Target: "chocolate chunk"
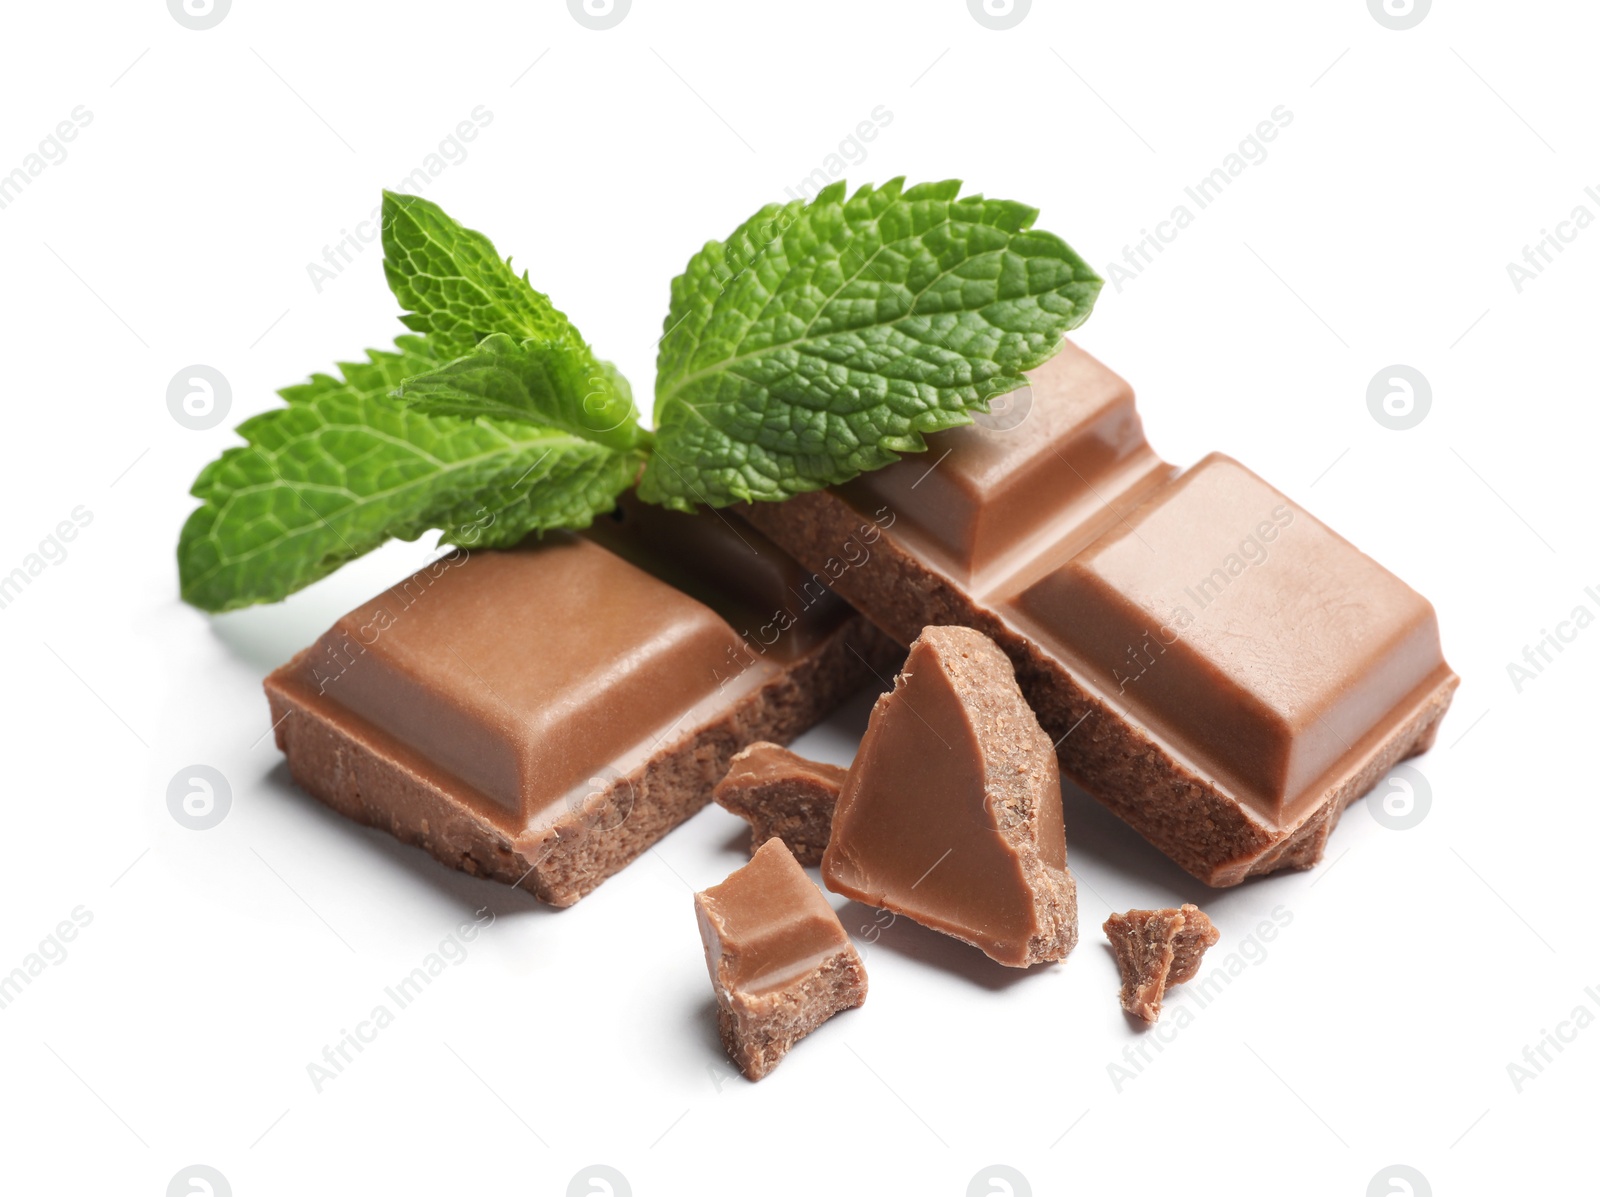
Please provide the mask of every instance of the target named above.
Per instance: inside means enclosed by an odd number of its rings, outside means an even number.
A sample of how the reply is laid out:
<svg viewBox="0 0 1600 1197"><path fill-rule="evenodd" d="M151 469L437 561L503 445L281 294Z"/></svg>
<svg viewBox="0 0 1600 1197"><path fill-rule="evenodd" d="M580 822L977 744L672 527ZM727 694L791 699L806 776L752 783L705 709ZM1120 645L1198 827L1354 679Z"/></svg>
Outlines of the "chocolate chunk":
<svg viewBox="0 0 1600 1197"><path fill-rule="evenodd" d="M904 645L927 624L963 624L986 632L1006 652L1068 775L1196 877L1218 887L1279 869L1313 866L1344 806L1366 792L1399 760L1429 748L1458 680L1442 658L1435 612L1426 600L1244 467L1218 454L1181 473L1149 450L1127 383L1071 343L1032 374L1020 425L954 429L931 437L937 468L915 456L834 489L739 510L805 563L817 566L853 544L856 563L837 574L835 589Z"/></svg>
<svg viewBox="0 0 1600 1197"><path fill-rule="evenodd" d="M1113 947L1122 979L1120 998L1123 1010L1149 1023L1158 1020L1165 989L1195 977L1205 951L1219 941L1221 935L1205 914L1192 904L1184 904L1181 909L1137 910L1111 915L1102 927Z"/></svg>
<svg viewBox="0 0 1600 1197"><path fill-rule="evenodd" d="M929 627L915 640L893 690L878 699L839 800L822 870L829 889L900 914L973 944L1002 964L1019 967L1064 958L1077 941L1076 889L1067 867L1058 765L1050 742L1018 688L1010 662L988 637L965 627Z"/></svg>
<svg viewBox="0 0 1600 1197"><path fill-rule="evenodd" d="M974 593L988 593L994 582L1072 529L1088 539L1106 518L1104 496L1138 495L1174 473L1149 448L1128 384L1071 345L1030 375L1030 389L1017 394L1010 413L1022 422L1007 428L974 425L938 434L930 455L910 455L902 464L866 474L835 490L859 511L891 517L894 541L911 541L950 578ZM761 505L762 514L777 514L783 509ZM927 466L946 451L936 470Z"/></svg>
<svg viewBox="0 0 1600 1197"><path fill-rule="evenodd" d="M557 533L510 550L456 551L357 609L265 682L278 739L295 780L312 795L352 818L387 830L457 868L525 887L552 905L572 904L705 804L733 753L754 739L788 740L824 715L870 676L862 660L884 660L885 644L842 604L796 619L795 634L756 652L720 612L586 537ZM669 557L677 534L696 541L735 536L773 562L784 556L752 528L733 533L723 516L666 513L648 537ZM609 524L606 535L623 544L629 530Z"/></svg>
<svg viewBox="0 0 1600 1197"><path fill-rule="evenodd" d="M719 1035L730 1057L752 1082L766 1076L797 1042L839 1011L863 1004L868 989L864 967L834 911L780 839L768 839L746 864L720 884L695 894L694 905L717 1003Z"/></svg>
<svg viewBox="0 0 1600 1197"><path fill-rule="evenodd" d="M771 837L781 838L801 865L819 866L830 836L834 811L847 771L837 766L808 760L770 742L757 742L735 755L726 774L713 791L714 801L751 824L751 855Z"/></svg>

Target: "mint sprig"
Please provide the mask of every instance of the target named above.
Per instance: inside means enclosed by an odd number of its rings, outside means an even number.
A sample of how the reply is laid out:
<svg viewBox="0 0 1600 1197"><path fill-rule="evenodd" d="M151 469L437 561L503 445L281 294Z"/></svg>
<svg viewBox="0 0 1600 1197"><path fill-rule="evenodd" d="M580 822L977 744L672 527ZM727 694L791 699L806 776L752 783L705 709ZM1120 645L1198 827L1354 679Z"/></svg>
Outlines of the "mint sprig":
<svg viewBox="0 0 1600 1197"><path fill-rule="evenodd" d="M641 449L617 449L561 429L518 421L429 417L393 402L387 395L405 379L439 365L439 355L424 337L402 336L395 352L369 352L367 362L342 365L340 377L317 375L308 383L282 391L288 405L246 420L237 430L247 444L230 449L200 472L192 491L203 503L186 521L178 547L182 597L202 610L219 611L281 599L392 538L412 540L431 529L442 529L444 542L472 547L508 547L533 532L582 526L614 506L616 497L633 483L644 460Z"/></svg>
<svg viewBox="0 0 1600 1197"><path fill-rule="evenodd" d="M628 383L482 234L464 228L428 200L384 193L385 272L413 333L386 350L279 392L288 404L240 424L243 441L202 470L192 491L203 502L183 526L178 552L183 598L213 612L280 599L393 537L411 539L437 528L447 543L498 548L550 529L585 527L636 482L642 498L680 509L787 497L834 484L927 447L922 435L965 423L1056 351L1062 334L1086 320L1102 283L1064 241L1032 227L1036 210L1008 201L959 196L958 181L906 187L898 180L847 196L842 182L805 201L765 207L723 242L708 242L676 281L659 355L654 433L640 425Z"/></svg>
<svg viewBox="0 0 1600 1197"><path fill-rule="evenodd" d="M995 397L1025 385L1021 373L1042 363L1058 349L1061 335L1086 320L1102 282L1060 237L1031 228L1038 211L1015 202L959 195L958 180L905 188L898 178L880 188L864 187L847 198L843 182L826 188L813 201L766 206L723 242L708 242L675 282L658 360L655 455L638 488L642 498L676 507L784 498L844 481L927 447L922 435L967 423Z"/></svg>
<svg viewBox="0 0 1600 1197"><path fill-rule="evenodd" d="M178 546L181 591L186 601L212 612L279 600L392 538L411 540L439 528L446 543L484 547L508 546L537 531L585 527L635 481L643 465L649 432L640 426L628 385L609 364L600 362L565 316L500 258L486 237L462 227L429 201L385 192L383 210L386 274L412 328L427 335L400 337L395 352L368 352L368 359L279 392L289 405L246 420L237 430L245 441L203 469L192 490L203 503L186 521ZM414 409L391 397L409 379L450 366L459 355L475 353L481 341L491 359L515 365L537 358L545 386L532 377L485 383L501 399L498 408L476 412L419 394Z"/></svg>

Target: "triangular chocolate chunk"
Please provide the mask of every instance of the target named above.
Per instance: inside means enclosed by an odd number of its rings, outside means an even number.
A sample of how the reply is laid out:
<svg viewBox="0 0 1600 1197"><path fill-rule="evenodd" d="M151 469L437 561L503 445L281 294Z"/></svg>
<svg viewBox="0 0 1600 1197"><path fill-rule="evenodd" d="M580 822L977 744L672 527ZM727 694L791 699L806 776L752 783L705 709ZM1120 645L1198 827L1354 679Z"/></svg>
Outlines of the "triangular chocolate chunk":
<svg viewBox="0 0 1600 1197"><path fill-rule="evenodd" d="M1077 941L1076 887L1067 869L1059 773L1052 745L1017 686L1011 662L988 637L969 628L929 626L914 642L892 692L879 697L839 800L821 872L829 889L899 914L973 944L1000 963L1018 967L1064 958Z"/></svg>

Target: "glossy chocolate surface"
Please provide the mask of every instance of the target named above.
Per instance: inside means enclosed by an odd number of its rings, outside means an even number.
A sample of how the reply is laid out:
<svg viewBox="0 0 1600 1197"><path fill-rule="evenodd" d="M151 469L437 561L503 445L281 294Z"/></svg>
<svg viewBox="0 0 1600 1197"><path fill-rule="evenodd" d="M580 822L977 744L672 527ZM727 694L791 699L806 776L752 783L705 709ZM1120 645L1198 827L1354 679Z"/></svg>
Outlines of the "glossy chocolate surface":
<svg viewBox="0 0 1600 1197"><path fill-rule="evenodd" d="M1435 613L1421 596L1238 463L1215 453L1184 473L1076 555L1002 605L1028 633L1080 668L1120 710L1159 731L1173 746L1267 817L1281 818L1318 790L1328 772L1376 726L1444 668Z"/></svg>
<svg viewBox="0 0 1600 1197"><path fill-rule="evenodd" d="M457 553L349 613L318 641L301 663L301 683L399 741L500 807L529 820L601 771L644 758L696 708L721 697L719 680L744 647L737 633L710 608L581 536L555 535L509 550ZM764 675L762 666L740 672L737 684L748 685Z"/></svg>
<svg viewBox="0 0 1600 1197"><path fill-rule="evenodd" d="M756 997L780 990L812 972L832 956L853 949L835 912L780 839L770 839L756 851L749 864L735 871L723 882L695 895L695 907L714 983L728 990Z"/></svg>
<svg viewBox="0 0 1600 1197"><path fill-rule="evenodd" d="M930 451L858 479L836 492L904 549L1064 665L1107 705L1154 735L1175 758L1270 821L1291 821L1317 802L1348 763L1359 761L1425 698L1453 677L1441 654L1436 615L1423 597L1239 463L1216 453L1181 473L1149 450L1126 382L1071 343L1031 376L1025 417L1012 429L962 428L933 437Z"/></svg>
<svg viewBox="0 0 1600 1197"><path fill-rule="evenodd" d="M1063 352L1032 373L1029 387L1013 396L1003 417L937 434L928 452L858 478L838 489L848 502L866 514L884 510L894 513L896 535L918 546L947 573L974 591L980 591L1043 548L1094 534L1106 521L1108 497L1152 484L1173 473L1149 448L1129 385L1086 354Z"/></svg>
<svg viewBox="0 0 1600 1197"><path fill-rule="evenodd" d="M898 913L973 944L1001 963L1019 966L1066 956L1076 939L1075 889L1067 872L1059 771L1051 743L1018 689L1008 659L985 635L964 627L929 627L913 645L893 691L879 698L840 797L822 869L828 888Z"/></svg>

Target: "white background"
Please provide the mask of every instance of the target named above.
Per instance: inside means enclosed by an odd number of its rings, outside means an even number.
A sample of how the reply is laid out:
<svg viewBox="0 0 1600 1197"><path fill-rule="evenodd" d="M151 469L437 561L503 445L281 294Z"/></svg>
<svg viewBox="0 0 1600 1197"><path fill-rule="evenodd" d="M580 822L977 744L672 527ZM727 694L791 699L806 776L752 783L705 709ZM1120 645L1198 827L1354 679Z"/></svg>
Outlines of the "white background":
<svg viewBox="0 0 1600 1197"><path fill-rule="evenodd" d="M0 894L0 973L19 965L78 906L93 920L0 1016L5 1190L159 1195L187 1164L214 1166L238 1193L584 1193L587 1165L618 1168L635 1193L990 1192L988 1165L1018 1169L1034 1192L1365 1193L1389 1164L1418 1169L1434 1194L1579 1190L1592 1182L1600 974L1593 910L1597 629L1587 628L1519 694L1506 667L1600 586L1595 534L1595 228L1517 292L1505 267L1600 184L1594 133L1592 4L1445 1L1409 32L1384 28L1361 0L1037 4L1014 30L985 29L959 0L715 4L642 0L609 32L583 28L560 2L237 2L213 30L184 29L158 0L7 5L0 49L0 174L18 165L79 104L93 120L0 216L0 305L7 355L0 574L20 564L79 505L93 521L1 616L8 818ZM426 544L394 545L281 605L211 619L177 602L173 549L193 475L277 389L398 332L375 246L318 292L306 269L480 104L494 120L425 193L515 256L647 398L669 281L695 249L806 176L879 104L893 114L850 180L949 178L1031 203L1102 272L1280 104L1294 119L1251 167L1120 292L1109 286L1079 341L1134 383L1156 449L1182 463L1219 448L1243 460L1433 599L1461 688L1435 750L1417 762L1433 794L1426 819L1398 832L1353 806L1319 869L1209 893L1074 790L1066 796L1070 860L1081 887L1083 942L1064 964L1018 975L903 919L864 951L872 997L801 1044L770 1079L751 1086L723 1068L689 896L743 861L742 824L713 808L567 913L458 874L323 810L289 785L268 730L260 679L342 612L427 559ZM1209 1006L1173 993L1159 1052L1124 1020L1100 924L1109 910L1199 900L1251 965ZM487 906L494 926L334 1082L315 1092L306 1068L459 924ZM231 780L233 809L214 831L186 831L167 814L167 781L200 762ZM1368 380L1398 362L1427 376L1433 408L1417 428L1392 432L1368 414ZM232 382L230 420L197 433L168 416L168 381L201 362ZM1563 1024L1573 1041L1518 1092L1506 1066ZM860 703L799 747L846 762L865 713ZM1279 906L1293 918L1261 956L1245 940ZM1108 1067L1141 1042L1153 1060L1119 1087Z"/></svg>

